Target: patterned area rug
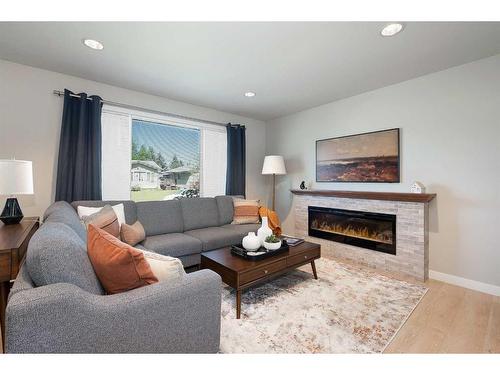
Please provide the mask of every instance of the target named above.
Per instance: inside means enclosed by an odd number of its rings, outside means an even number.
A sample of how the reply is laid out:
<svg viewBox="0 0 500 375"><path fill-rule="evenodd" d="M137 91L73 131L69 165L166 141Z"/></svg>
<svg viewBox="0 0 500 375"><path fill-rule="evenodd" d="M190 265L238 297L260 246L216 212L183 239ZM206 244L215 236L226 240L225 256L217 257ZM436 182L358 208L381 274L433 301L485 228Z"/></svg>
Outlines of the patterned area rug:
<svg viewBox="0 0 500 375"><path fill-rule="evenodd" d="M319 280L313 280L310 264L272 280L272 281L244 291L242 298L242 320L235 319L235 293L229 287L223 288L222 308L221 353L381 353L387 346L427 291L425 287L389 278L364 269L323 258L316 262Z"/></svg>

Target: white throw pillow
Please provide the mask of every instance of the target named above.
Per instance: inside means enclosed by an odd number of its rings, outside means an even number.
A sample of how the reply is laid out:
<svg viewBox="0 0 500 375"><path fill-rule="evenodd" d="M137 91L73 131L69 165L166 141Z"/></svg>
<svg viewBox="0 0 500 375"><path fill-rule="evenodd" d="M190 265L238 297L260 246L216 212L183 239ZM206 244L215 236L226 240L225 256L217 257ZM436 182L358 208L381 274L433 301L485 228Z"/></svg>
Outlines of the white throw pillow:
<svg viewBox="0 0 500 375"><path fill-rule="evenodd" d="M94 207L78 206L77 209L78 214L80 219L82 219L87 216L89 216L100 211L103 207ZM112 206L113 210L114 210L118 220L120 226L121 228L121 224L126 223L123 203L122 203Z"/></svg>
<svg viewBox="0 0 500 375"><path fill-rule="evenodd" d="M186 274L181 261L177 258L162 255L144 250L135 248L143 253L146 260L150 266L153 273L157 278L159 282L173 280L183 277Z"/></svg>

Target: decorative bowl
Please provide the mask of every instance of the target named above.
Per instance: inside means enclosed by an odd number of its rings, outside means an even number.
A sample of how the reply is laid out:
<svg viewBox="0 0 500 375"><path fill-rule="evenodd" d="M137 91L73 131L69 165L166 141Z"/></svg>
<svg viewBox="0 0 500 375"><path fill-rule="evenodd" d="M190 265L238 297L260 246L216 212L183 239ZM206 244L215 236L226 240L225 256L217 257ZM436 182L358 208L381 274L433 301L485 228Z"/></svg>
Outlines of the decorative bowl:
<svg viewBox="0 0 500 375"><path fill-rule="evenodd" d="M281 239L279 242L272 243L263 241L263 246L268 250L276 250L280 248L282 243Z"/></svg>

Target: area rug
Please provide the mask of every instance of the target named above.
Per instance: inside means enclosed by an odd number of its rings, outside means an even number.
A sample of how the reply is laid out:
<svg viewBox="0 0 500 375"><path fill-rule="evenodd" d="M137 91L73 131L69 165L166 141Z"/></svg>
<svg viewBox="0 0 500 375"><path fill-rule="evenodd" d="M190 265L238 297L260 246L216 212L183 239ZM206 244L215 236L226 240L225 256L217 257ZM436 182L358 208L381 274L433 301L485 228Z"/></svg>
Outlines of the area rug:
<svg viewBox="0 0 500 375"><path fill-rule="evenodd" d="M319 280L313 279L310 264L243 292L241 320L236 320L235 293L230 287L223 288L222 304L221 339L220 352L225 353L381 353L389 343L425 294L428 289L422 286L390 278L363 268L323 258L316 262Z"/></svg>

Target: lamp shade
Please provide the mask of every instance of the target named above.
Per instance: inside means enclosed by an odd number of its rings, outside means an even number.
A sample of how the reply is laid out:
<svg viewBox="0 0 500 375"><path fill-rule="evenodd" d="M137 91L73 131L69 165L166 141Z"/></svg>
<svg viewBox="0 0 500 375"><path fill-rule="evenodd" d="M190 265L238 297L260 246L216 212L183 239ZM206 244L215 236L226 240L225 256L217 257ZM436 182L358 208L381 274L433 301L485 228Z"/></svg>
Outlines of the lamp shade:
<svg viewBox="0 0 500 375"><path fill-rule="evenodd" d="M31 161L13 160L0 160L0 195L10 195L33 194L33 184L32 163Z"/></svg>
<svg viewBox="0 0 500 375"><path fill-rule="evenodd" d="M264 175L273 174L280 175L284 175L286 174L286 170L284 160L282 156L275 155L271 155L269 156L265 156L265 157L262 170L262 174Z"/></svg>

